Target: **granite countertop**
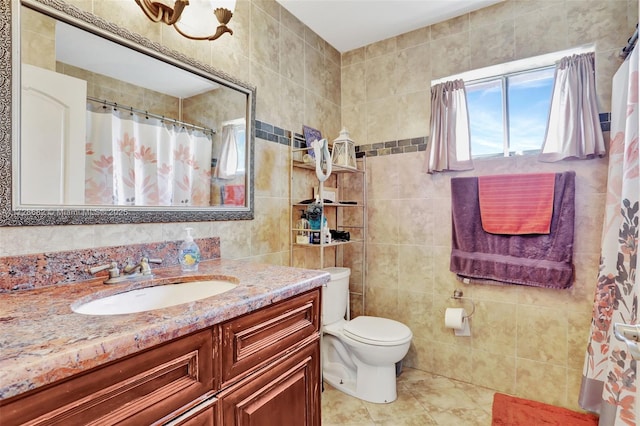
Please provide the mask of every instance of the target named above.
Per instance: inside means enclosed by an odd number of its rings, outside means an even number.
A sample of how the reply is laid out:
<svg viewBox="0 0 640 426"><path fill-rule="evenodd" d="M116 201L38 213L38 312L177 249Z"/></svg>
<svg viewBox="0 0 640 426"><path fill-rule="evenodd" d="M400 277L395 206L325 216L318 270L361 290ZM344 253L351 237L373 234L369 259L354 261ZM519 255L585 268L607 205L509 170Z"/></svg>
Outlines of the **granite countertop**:
<svg viewBox="0 0 640 426"><path fill-rule="evenodd" d="M0 401L140 351L255 310L320 286L329 281L330 275L326 272L229 260L216 259L202 262L197 273L182 273L178 267L154 269L153 281L140 281L107 285L103 284L104 277L78 283L52 286L39 289L0 294ZM157 310L131 314L96 316L75 313L70 309L73 303L82 302L136 288L172 282L174 278L194 276L202 275L224 279L228 278L239 284L234 289L210 298Z"/></svg>

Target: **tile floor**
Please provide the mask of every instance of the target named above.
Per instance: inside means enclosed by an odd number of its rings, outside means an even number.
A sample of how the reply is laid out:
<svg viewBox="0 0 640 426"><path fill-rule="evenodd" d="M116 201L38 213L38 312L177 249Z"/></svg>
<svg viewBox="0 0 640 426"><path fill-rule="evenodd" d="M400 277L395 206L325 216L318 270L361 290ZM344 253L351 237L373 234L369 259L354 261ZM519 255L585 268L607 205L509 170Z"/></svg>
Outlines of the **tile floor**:
<svg viewBox="0 0 640 426"><path fill-rule="evenodd" d="M491 408L495 391L488 389L405 367L397 382L398 399L391 404L375 404L362 401L345 394L326 384L322 397L322 426L424 426L428 425L449 426L491 426Z"/></svg>

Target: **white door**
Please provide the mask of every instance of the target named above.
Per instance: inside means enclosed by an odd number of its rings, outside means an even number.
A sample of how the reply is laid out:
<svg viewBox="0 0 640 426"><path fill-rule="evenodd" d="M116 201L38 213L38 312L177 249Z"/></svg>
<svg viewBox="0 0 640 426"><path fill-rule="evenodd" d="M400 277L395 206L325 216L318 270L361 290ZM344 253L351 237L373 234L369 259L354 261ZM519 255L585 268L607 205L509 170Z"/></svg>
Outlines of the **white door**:
<svg viewBox="0 0 640 426"><path fill-rule="evenodd" d="M85 146L86 122L86 81L27 64L22 64L21 118L20 169L19 205L84 205Z"/></svg>

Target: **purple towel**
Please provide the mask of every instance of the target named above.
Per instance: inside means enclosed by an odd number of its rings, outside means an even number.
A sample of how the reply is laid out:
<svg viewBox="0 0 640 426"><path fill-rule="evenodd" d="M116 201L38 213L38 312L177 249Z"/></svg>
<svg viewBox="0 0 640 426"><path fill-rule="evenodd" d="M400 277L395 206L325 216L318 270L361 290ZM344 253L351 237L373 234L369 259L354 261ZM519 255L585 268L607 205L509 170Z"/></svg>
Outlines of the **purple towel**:
<svg viewBox="0 0 640 426"><path fill-rule="evenodd" d="M459 279L492 284L513 284L560 289L570 288L573 283L573 266L572 262L575 212L575 172L571 171L556 174L555 183L553 213L549 234L501 235L487 233L482 228L479 205L477 177L459 178L451 178L452 220L452 248L450 264L450 270L458 275Z"/></svg>

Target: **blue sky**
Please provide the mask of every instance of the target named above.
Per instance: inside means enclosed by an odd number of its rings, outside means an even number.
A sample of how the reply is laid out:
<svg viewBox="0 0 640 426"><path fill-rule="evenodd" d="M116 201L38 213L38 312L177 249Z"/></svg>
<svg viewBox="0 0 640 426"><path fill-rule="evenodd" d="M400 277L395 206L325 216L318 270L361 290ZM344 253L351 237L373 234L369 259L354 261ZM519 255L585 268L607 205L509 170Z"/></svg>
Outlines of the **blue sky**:
<svg viewBox="0 0 640 426"><path fill-rule="evenodd" d="M545 135L549 106L553 87L554 67L508 77L510 134L510 151L520 152L524 150L540 149ZM467 95L471 133L472 156L503 153L502 90L500 80L467 85Z"/></svg>

